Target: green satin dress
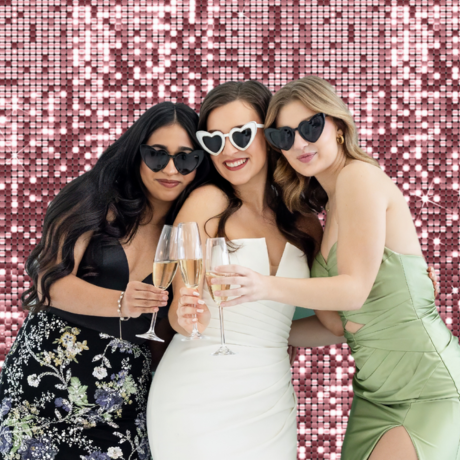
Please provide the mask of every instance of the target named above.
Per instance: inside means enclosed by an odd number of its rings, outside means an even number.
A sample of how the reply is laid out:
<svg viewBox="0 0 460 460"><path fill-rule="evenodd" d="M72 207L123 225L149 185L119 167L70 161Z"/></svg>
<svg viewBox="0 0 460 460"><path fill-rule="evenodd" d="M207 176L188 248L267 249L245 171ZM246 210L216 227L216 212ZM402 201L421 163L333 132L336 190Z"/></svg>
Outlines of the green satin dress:
<svg viewBox="0 0 460 460"><path fill-rule="evenodd" d="M357 333L351 333L345 330L345 335L356 365L356 370L353 380L354 397L342 451L341 460L367 460L383 434L394 427L403 426L410 436L420 460L460 460L460 348L458 340L446 327L436 309L432 282L427 273L427 264L422 256L399 254L385 247L381 265L369 296L360 310L339 312L344 326L349 321L365 325ZM316 257L311 272L311 277L330 277L338 275L336 249L334 244L326 262L320 252Z"/></svg>

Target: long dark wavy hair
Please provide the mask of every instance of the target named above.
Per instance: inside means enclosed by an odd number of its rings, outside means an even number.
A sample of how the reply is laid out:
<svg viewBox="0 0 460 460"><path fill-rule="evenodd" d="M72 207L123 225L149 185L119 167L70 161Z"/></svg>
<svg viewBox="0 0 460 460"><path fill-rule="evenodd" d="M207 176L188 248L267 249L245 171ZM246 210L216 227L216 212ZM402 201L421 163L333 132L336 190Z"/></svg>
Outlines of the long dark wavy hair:
<svg viewBox="0 0 460 460"><path fill-rule="evenodd" d="M80 236L92 230L92 246L100 244L115 244L117 240L123 239L129 242L135 235L140 224L149 222L154 212L147 198L147 190L142 181L140 173L141 157L139 151L140 145L147 142L152 133L161 127L177 123L187 132L195 148L199 148L196 136L198 116L190 107L181 103L162 102L149 109L116 141L106 149L92 169L67 184L50 203L45 216L41 240L29 255L26 264L26 271L34 283L21 296L23 307L33 312L43 310L50 305L50 289L53 283L71 273L75 266L74 251L76 242ZM174 202L166 217L166 224L172 224L178 211L190 192L206 181L209 172L210 162L207 156L197 170L195 178ZM95 274L91 263L92 252L89 251L89 264L85 272ZM106 219L109 209L114 217L110 222ZM39 272L41 276L40 283L41 297L37 289Z"/></svg>
<svg viewBox="0 0 460 460"><path fill-rule="evenodd" d="M307 210L291 212L282 200L283 192L272 178L281 154L273 150L267 142L267 160L268 166L264 197L267 205L274 213L277 227L288 241L303 251L311 268L313 263L315 248L315 241L313 237L300 229L299 222L302 216L314 210ZM201 106L198 126L198 130L206 130L208 117L213 110L237 100L245 101L255 110L262 120L265 120L268 108L272 95L268 88L259 82L250 80L243 82L226 82L212 89L205 98ZM219 220L218 225L217 236L226 238L225 225L230 216L240 209L243 203L231 183L222 177L211 162L211 169L208 182L213 184L226 194L229 204L225 211L218 216ZM229 244L235 251L235 245Z"/></svg>

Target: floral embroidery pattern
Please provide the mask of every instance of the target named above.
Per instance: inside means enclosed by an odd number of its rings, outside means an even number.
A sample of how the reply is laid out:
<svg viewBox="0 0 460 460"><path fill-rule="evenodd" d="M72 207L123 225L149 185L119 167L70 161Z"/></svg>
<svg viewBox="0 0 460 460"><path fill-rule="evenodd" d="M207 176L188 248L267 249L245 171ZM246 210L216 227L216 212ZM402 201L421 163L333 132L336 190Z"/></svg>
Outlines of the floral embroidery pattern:
<svg viewBox="0 0 460 460"><path fill-rule="evenodd" d="M149 357L145 348L95 331L82 331L54 315L43 312L27 318L5 362L1 377L0 395L2 399L0 409L0 453L5 460L54 459L59 452L63 453L78 450L80 460L108 460L112 459L147 460L151 458L148 443L145 412L148 387L150 382ZM107 428L113 439L112 445L98 445L97 439L91 438L91 427ZM137 416L129 426L120 424L125 407L129 409L131 415L133 407L137 408ZM94 356L91 352L93 346L99 353ZM136 368L136 378L132 377Z"/></svg>

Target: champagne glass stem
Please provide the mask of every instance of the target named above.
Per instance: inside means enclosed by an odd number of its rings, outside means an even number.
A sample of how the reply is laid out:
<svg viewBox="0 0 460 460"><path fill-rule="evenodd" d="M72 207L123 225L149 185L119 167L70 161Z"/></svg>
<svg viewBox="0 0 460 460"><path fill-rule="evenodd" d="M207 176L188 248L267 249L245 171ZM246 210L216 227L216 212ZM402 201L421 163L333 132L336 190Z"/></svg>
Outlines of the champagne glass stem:
<svg viewBox="0 0 460 460"><path fill-rule="evenodd" d="M195 322L194 322L192 331L191 336L192 337L198 337L202 334L199 333L197 321ZM195 312L193 315L194 320L195 319L197 319L197 315ZM196 288L195 286L194 288Z"/></svg>
<svg viewBox="0 0 460 460"><path fill-rule="evenodd" d="M225 344L224 322L223 319L223 308L219 303L219 317L220 321L221 339L221 346L223 347L227 346Z"/></svg>
<svg viewBox="0 0 460 460"><path fill-rule="evenodd" d="M154 312L152 315L152 317L151 324L149 328L148 333L154 333L155 326L158 312Z"/></svg>
<svg viewBox="0 0 460 460"><path fill-rule="evenodd" d="M195 336L199 334L197 323L195 322L193 326L192 334L190 335ZM197 318L196 314L195 313L194 317Z"/></svg>

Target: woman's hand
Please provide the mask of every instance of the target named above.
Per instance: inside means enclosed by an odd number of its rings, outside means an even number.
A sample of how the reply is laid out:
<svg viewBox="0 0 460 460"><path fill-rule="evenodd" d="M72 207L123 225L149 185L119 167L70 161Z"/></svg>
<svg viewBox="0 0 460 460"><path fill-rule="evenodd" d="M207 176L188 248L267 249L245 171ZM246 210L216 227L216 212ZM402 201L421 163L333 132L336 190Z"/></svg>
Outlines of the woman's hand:
<svg viewBox="0 0 460 460"><path fill-rule="evenodd" d="M234 299L220 303L222 307L228 307L240 304L246 302L251 302L261 300L265 298L270 277L262 275L248 268L237 265L225 265L216 268L215 272L224 276L217 276L211 279L211 283L214 284L239 286L238 288L214 292L214 295L222 298L237 297Z"/></svg>
<svg viewBox="0 0 460 460"><path fill-rule="evenodd" d="M151 285L137 281L131 281L127 285L121 306L121 310L122 316L136 318L145 313L152 313L157 312L159 308L167 305L169 293L165 290L163 290Z"/></svg>
<svg viewBox="0 0 460 460"><path fill-rule="evenodd" d="M211 278L211 284L223 284L238 285L239 288L222 291L217 291L213 294L220 297L236 297L235 299L221 303L222 307L228 307L237 305L246 302L258 301L266 298L270 277L262 275L245 267L234 265L227 265L216 268L215 272L220 273L225 276ZM439 293L439 285L435 271L433 267L428 267L427 271L429 276L433 283L433 287L435 291L435 298Z"/></svg>
<svg viewBox="0 0 460 460"><path fill-rule="evenodd" d="M438 282L437 281L437 276L434 267L429 266L427 270L429 276L432 281L434 290L435 292L435 298L439 295L440 291L440 287Z"/></svg>
<svg viewBox="0 0 460 460"><path fill-rule="evenodd" d="M177 310L178 324L189 333L191 334L195 323L197 324L198 331L201 333L206 329L209 324L211 316L210 312L204 301L199 297L199 293L194 289L183 287L180 291L181 296L180 297Z"/></svg>

